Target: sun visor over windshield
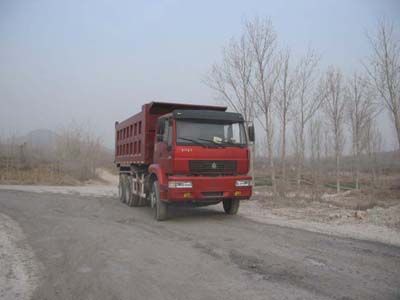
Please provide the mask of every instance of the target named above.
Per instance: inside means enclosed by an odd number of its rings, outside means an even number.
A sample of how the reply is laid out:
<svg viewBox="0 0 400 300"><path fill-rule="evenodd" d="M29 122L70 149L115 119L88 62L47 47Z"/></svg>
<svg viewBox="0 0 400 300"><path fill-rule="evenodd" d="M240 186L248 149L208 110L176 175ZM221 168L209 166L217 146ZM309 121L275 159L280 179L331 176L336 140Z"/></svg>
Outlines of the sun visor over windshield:
<svg viewBox="0 0 400 300"><path fill-rule="evenodd" d="M179 120L180 119L187 119L199 121L211 121L224 123L243 122L244 120L241 114L237 113L208 110L179 110L179 109L172 112L174 118Z"/></svg>

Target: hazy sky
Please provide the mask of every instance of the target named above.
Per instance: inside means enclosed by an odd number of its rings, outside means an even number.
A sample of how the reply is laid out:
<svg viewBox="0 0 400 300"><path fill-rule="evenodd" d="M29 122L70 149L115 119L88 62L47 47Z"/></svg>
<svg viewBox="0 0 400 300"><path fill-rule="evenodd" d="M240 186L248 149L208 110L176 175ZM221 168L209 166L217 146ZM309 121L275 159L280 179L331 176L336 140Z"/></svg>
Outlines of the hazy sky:
<svg viewBox="0 0 400 300"><path fill-rule="evenodd" d="M302 54L309 44L322 54L322 65L336 64L348 72L358 68L360 60L366 57L369 50L365 35L367 29L373 29L379 18L385 17L394 20L400 20L400 0L366 0L306 1L181 1L175 0L153 1L112 1L86 0L74 1L34 0L30 1L0 0L0 133L12 133L23 134L33 129L42 128L57 129L73 121L87 125L101 135L109 146L113 144L114 121L123 119L138 111L143 103L155 100L200 103L214 103L213 93L200 82L212 63L219 60L222 47L231 37L240 34L243 18L270 16L278 33L281 44L292 47L295 54Z"/></svg>

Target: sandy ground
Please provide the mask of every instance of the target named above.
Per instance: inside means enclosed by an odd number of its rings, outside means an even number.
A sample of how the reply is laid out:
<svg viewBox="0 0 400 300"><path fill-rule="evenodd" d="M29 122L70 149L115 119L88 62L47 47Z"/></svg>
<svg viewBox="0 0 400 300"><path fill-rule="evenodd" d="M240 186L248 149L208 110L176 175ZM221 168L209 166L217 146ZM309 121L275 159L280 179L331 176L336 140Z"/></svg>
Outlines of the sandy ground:
<svg viewBox="0 0 400 300"><path fill-rule="evenodd" d="M31 299L94 299L98 300L119 299L180 300L265 299L354 299L400 299L400 247L381 243L344 238L291 228L256 222L247 217L225 215L220 205L204 208L176 208L171 211L171 219L165 222L154 222L150 207L131 208L121 203L114 197L101 195L102 189L97 196L87 195L87 189L82 186L82 195L75 189L64 194L52 192L32 192L1 189L0 194L0 212L8 217L0 218L1 240L5 247L5 256L0 256L1 265L8 269L19 269L16 276L6 276L1 282L1 286L12 293L2 295L0 299L28 299L31 293ZM31 262L40 262L40 268L30 268Z"/></svg>

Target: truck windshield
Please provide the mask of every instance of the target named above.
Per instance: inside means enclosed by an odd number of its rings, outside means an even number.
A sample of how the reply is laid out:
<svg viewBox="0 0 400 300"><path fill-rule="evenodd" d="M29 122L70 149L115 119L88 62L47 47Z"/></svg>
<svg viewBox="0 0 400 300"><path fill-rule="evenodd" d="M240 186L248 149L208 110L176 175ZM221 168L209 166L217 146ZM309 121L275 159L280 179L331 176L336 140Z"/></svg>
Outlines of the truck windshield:
<svg viewBox="0 0 400 300"><path fill-rule="evenodd" d="M243 146L247 144L243 123L213 123L188 120L176 120L177 136L177 145L193 145L216 146Z"/></svg>

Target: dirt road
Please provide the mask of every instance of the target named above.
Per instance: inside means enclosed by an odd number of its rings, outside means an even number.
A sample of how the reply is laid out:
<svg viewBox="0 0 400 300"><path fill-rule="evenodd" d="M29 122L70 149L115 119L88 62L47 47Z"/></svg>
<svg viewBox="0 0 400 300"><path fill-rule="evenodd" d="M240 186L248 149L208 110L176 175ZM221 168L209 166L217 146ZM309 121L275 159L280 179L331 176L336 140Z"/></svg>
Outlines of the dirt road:
<svg viewBox="0 0 400 300"><path fill-rule="evenodd" d="M1 190L0 195L0 213L20 227L23 235L13 244L23 252L29 248L33 255L20 258L13 267L23 272L26 261L38 267L23 274L21 284L28 282L36 285L31 294L17 294L15 299L107 299L294 299L400 299L400 248L383 244L339 238L300 230L258 223L239 216L227 216L220 211L204 208L175 210L173 219L160 223L153 221L150 208L129 208L111 197L99 197ZM12 280L2 281L0 297L6 299L14 289L5 285L17 284L18 274L7 274ZM10 225L5 227L11 233ZM32 276L36 280L28 280ZM0 259L4 261L4 254Z"/></svg>

